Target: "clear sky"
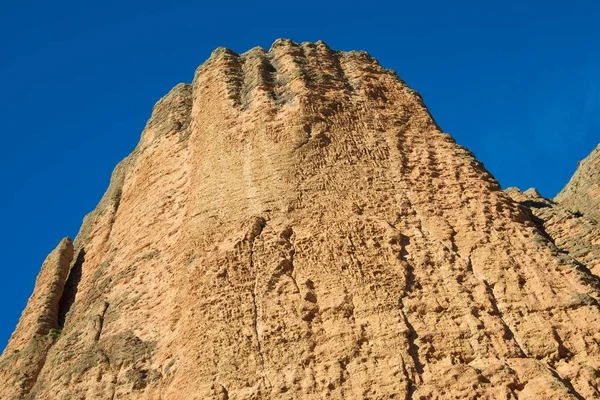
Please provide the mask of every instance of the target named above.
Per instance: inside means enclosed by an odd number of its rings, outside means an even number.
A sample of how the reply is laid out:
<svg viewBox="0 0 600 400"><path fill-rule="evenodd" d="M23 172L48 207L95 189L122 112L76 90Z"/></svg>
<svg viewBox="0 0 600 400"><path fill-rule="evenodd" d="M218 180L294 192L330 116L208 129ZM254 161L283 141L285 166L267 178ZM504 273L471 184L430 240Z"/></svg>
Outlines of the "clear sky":
<svg viewBox="0 0 600 400"><path fill-rule="evenodd" d="M134 148L154 103L175 84L190 81L195 70L218 45L242 52L259 44L268 49L276 38L283 37L298 41L325 40L334 50L366 50L421 93L438 123L478 157L504 186L537 187L544 196L552 198L570 178L579 160L586 156L600 140L600 3L596 1L392 1L388 2L316 1L153 1L42 1L20 0L0 3L0 98L1 146L0 247L2 275L0 282L0 349L4 347L30 295L42 261L64 236L75 236L84 215L93 209L105 190L114 165Z"/></svg>

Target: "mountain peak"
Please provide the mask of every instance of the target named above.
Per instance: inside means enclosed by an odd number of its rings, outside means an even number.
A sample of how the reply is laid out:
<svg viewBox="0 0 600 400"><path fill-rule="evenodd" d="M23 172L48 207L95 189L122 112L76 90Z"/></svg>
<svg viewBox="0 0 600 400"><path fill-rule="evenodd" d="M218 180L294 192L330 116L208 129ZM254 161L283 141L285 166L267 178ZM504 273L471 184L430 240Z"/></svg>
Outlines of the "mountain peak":
<svg viewBox="0 0 600 400"><path fill-rule="evenodd" d="M95 210L86 216L74 244L65 239L43 265L31 299L0 362L0 397L10 399L106 399L453 398L546 398L575 399L598 396L600 283L596 274L556 239L534 210L556 208L534 191L503 193L494 177L473 156L438 127L418 94L366 53L334 51L322 42L301 44L279 38L267 52L258 47L241 54L219 47L197 71L191 83L178 85L157 103L135 150L115 168L107 191Z"/></svg>

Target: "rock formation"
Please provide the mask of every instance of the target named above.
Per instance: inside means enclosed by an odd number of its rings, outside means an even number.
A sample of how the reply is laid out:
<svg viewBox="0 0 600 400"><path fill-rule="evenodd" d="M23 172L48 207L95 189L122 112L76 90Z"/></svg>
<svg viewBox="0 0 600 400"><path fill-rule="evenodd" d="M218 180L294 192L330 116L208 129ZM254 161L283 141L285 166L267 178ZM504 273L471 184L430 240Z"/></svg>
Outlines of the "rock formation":
<svg viewBox="0 0 600 400"><path fill-rule="evenodd" d="M577 210L593 220L600 221L600 145L598 145L589 156L580 162L577 170L572 178L563 190L556 196L555 201L559 202L566 208Z"/></svg>
<svg viewBox="0 0 600 400"><path fill-rule="evenodd" d="M508 188L506 191L514 200L527 207L530 211L533 219L542 233L562 252L571 256L584 267L589 269L594 275L600 277L600 231L597 220L594 215L594 208L584 208L589 204L584 197L572 198L564 202L559 201L560 194L553 200L545 199L534 189L530 189L522 193L516 188ZM580 209L590 212L585 215ZM600 183L600 176L595 180ZM563 192L569 189L570 183ZM580 203L575 207L573 202Z"/></svg>
<svg viewBox="0 0 600 400"><path fill-rule="evenodd" d="M335 52L322 42L300 44L278 39L268 52L258 47L240 55L219 47L197 71L191 84L180 84L157 103L137 147L115 170L107 192L95 210L85 218L74 244L66 238L44 263L33 294L0 362L0 398L5 399L407 399L579 399L600 397L600 286L592 252L578 254L579 235L595 246L597 204L594 184L586 180L597 164L587 161L559 199L565 207L515 191L512 199L476 159L437 126L417 93L365 52Z"/></svg>

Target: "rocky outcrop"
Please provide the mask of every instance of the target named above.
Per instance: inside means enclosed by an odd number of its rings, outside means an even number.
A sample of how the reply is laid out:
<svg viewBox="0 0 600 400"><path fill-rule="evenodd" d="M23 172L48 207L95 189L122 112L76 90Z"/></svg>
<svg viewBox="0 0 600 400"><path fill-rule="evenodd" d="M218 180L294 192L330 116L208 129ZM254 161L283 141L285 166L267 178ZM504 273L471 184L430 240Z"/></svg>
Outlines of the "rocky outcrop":
<svg viewBox="0 0 600 400"><path fill-rule="evenodd" d="M516 188L508 188L507 192L513 199L528 208L543 235L555 245L562 252L572 257L596 276L600 277L600 230L597 221L585 215L576 209L569 203L565 204L544 198L534 189L530 189L522 193Z"/></svg>
<svg viewBox="0 0 600 400"><path fill-rule="evenodd" d="M240 55L220 48L197 70L191 85L179 85L157 103L135 151L115 169L108 191L95 211L86 217L75 243L76 253L59 316L61 333L47 345L35 379L19 390L14 382L1 387L2 398L17 395L27 399L98 399L463 398L578 399L599 396L600 284L597 277L554 243L531 210L507 196L481 163L437 126L417 93L365 52L335 52L322 42L301 44L279 39L268 52L258 47ZM3 371L21 371L22 351L28 332L14 336L0 361Z"/></svg>
<svg viewBox="0 0 600 400"><path fill-rule="evenodd" d="M45 363L48 350L60 335L61 326L59 322L60 308L60 300L62 299L74 252L73 244L69 238L65 238L45 260L39 273L33 293L8 344L0 361L0 392L3 398L10 399L19 399L29 392L36 382L39 373Z"/></svg>
<svg viewBox="0 0 600 400"><path fill-rule="evenodd" d="M588 157L581 161L575 173L569 182L561 192L556 196L555 201L561 204L563 208L572 210L584 215L590 219L600 222L600 145L598 145L591 153Z"/></svg>

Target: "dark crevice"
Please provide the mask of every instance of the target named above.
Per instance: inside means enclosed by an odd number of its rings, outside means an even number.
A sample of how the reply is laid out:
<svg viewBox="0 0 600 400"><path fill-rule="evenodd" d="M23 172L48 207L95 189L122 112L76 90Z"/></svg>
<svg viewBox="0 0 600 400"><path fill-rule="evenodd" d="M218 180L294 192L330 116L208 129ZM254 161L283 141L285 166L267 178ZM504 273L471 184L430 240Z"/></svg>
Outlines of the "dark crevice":
<svg viewBox="0 0 600 400"><path fill-rule="evenodd" d="M504 329L504 339L508 340L512 340L516 345L520 352L519 356L524 358L529 357L517 339L513 331L509 325L505 321L502 313L498 306L496 297L492 286L486 280L482 280L492 309L491 315L497 316L502 324ZM470 254L469 257L470 260Z"/></svg>
<svg viewBox="0 0 600 400"><path fill-rule="evenodd" d="M404 293L398 300L398 306L404 323L408 330L406 333L406 338L408 346L408 353L412 360L415 369L416 375L411 376L403 359L403 371L407 381L407 388L406 399L412 399L418 387L422 382L422 375L425 371L419 355L419 347L417 343L419 336L414 327L410 322L404 304L403 299L407 297L416 289L420 289L415 277L414 268L412 264L408 262L408 257L409 253L407 248L411 242L410 237L400 234L399 238L400 250L397 256L405 268L404 272L405 276L405 282Z"/></svg>
<svg viewBox="0 0 600 400"><path fill-rule="evenodd" d="M409 354L413 360L416 370L419 375L423 375L424 369L423 365L420 361L419 352L419 347L416 343L419 336L415 329L404 314L404 321L408 329L409 329L408 336Z"/></svg>
<svg viewBox="0 0 600 400"><path fill-rule="evenodd" d="M557 329L553 329L552 334L554 339L558 345L558 356L562 359L568 359L572 357L573 355L570 350L566 347L562 339L556 330Z"/></svg>
<svg viewBox="0 0 600 400"><path fill-rule="evenodd" d="M417 389L415 384L412 379L406 367L404 360L403 359L402 366L402 370L407 382L407 391L406 393L405 400L409 400L413 399L414 393L415 393Z"/></svg>
<svg viewBox="0 0 600 400"><path fill-rule="evenodd" d="M99 340L104 326L104 322L105 316L109 306L109 303L105 301L103 305L103 307L102 311L100 315L98 315L98 326L97 331L95 337L95 341Z"/></svg>
<svg viewBox="0 0 600 400"><path fill-rule="evenodd" d="M536 226L538 234L552 244L558 252L568 255L571 259L575 268L580 274L579 278L583 283L592 287L596 290L600 292L600 278L596 275L583 263L579 261L575 255L571 253L566 249L557 245L553 237L546 231L544 219L541 218L535 215L530 208L526 208L525 211L530 219ZM520 203L525 205L525 202Z"/></svg>
<svg viewBox="0 0 600 400"><path fill-rule="evenodd" d="M66 317L75 301L78 290L78 286L82 276L82 267L85 261L85 249L82 248L78 253L77 259L71 268L69 275L64 288L63 294L59 302L58 319L58 325L59 329L63 329L65 324Z"/></svg>
<svg viewBox="0 0 600 400"><path fill-rule="evenodd" d="M542 201L526 200L526 201L521 202L521 204L527 207L540 209L541 208L549 208L553 207L551 205L547 203Z"/></svg>
<svg viewBox="0 0 600 400"><path fill-rule="evenodd" d="M600 278L596 275L584 264L580 262L576 259L572 257L572 260L575 270L579 272L579 279L587 285L591 286L593 288L598 291L600 291Z"/></svg>
<svg viewBox="0 0 600 400"><path fill-rule="evenodd" d="M221 385L222 392L223 398L224 400L228 400L230 399L228 390L227 389L225 386Z"/></svg>
<svg viewBox="0 0 600 400"><path fill-rule="evenodd" d="M581 394L577 392L569 380L565 379L561 376L558 373L558 372L553 369L549 369L550 373L559 381L566 387L570 394L574 396L576 399L581 400L585 400L585 399Z"/></svg>
<svg viewBox="0 0 600 400"><path fill-rule="evenodd" d="M535 225L537 228L540 235L551 243L556 246L555 241L550 234L546 232L545 227L545 221L542 219L533 214L530 210L528 210L530 215L529 215L531 220Z"/></svg>

